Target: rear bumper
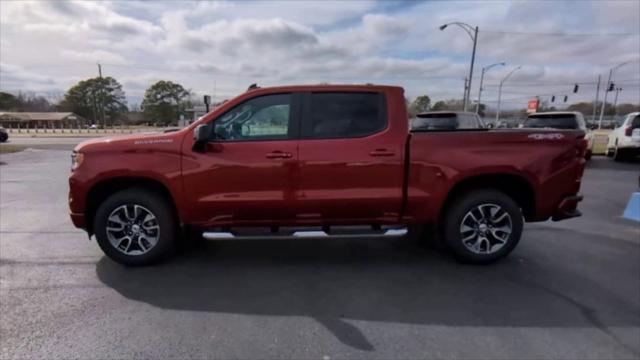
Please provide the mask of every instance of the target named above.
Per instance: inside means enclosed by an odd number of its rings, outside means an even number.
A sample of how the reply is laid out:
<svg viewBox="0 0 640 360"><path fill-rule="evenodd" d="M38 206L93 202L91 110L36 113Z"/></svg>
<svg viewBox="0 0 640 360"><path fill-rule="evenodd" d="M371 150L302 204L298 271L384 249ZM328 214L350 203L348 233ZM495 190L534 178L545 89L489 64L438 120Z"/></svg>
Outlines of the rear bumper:
<svg viewBox="0 0 640 360"><path fill-rule="evenodd" d="M552 221L558 221L562 220L581 216L582 214L577 208L578 203L583 200L583 195L572 195L564 198L557 207L552 217Z"/></svg>

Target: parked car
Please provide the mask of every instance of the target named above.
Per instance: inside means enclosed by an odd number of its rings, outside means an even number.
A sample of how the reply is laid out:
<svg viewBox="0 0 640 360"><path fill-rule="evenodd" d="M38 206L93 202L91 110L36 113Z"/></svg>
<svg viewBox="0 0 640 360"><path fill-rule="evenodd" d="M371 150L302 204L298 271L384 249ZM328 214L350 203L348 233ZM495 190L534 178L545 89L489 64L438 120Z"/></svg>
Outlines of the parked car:
<svg viewBox="0 0 640 360"><path fill-rule="evenodd" d="M0 128L0 144L1 142L5 142L7 141L9 137L8 133L5 128L1 127Z"/></svg>
<svg viewBox="0 0 640 360"><path fill-rule="evenodd" d="M415 118L411 120L411 130L436 130L447 131L461 129L477 129L485 127L481 119L477 114L469 112L439 111L431 111L417 114Z"/></svg>
<svg viewBox="0 0 640 360"><path fill-rule="evenodd" d="M621 126L617 127L609 134L606 153L608 157L613 157L615 161L620 161L631 157L640 155L640 112L635 112L627 115L624 120Z"/></svg>
<svg viewBox="0 0 640 360"><path fill-rule="evenodd" d="M200 233L205 239L283 237L368 236L402 236L409 228L436 223L446 244L460 260L486 264L510 254L520 239L524 221L561 220L581 215L577 208L586 146L584 130L494 130L480 128L466 130L418 129L410 131L403 88L390 86L319 85L252 89L227 102L189 126L175 132L145 134L88 140L73 150L69 192L70 215L74 225L94 235L103 251L115 261L129 265L149 264L168 256L178 241L181 230Z"/></svg>
<svg viewBox="0 0 640 360"><path fill-rule="evenodd" d="M593 132L586 125L583 114L579 112L571 112L556 111L552 112L545 112L533 113L528 116L520 127L523 128L539 128L562 129L585 130L587 143L587 150L584 157L588 160L592 157L594 142Z"/></svg>

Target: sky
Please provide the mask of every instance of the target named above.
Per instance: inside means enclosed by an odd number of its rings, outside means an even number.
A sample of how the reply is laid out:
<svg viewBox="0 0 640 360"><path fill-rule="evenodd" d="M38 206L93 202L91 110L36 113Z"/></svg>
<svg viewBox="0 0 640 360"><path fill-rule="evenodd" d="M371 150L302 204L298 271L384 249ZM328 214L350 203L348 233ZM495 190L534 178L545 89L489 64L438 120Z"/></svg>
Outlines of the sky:
<svg viewBox="0 0 640 360"><path fill-rule="evenodd" d="M462 98L464 79L468 74L472 48L471 38L462 28L452 25L441 31L438 26L452 22L463 22L479 28L476 61L472 83L472 99L477 100L481 67L505 61L506 66L495 66L486 73L482 98L491 107L496 105L498 84L514 67L521 66L505 83L502 97L504 107L524 107L529 99L538 94L546 101L556 94L556 105L561 106L564 95L568 95L568 103L594 100L599 73L604 85L610 68L630 60L614 72L615 86L621 88L618 102L640 102L640 1L446 1L290 1L126 1L104 2L48 1L0 1L0 91L31 91L54 98L59 97L71 86L82 79L97 76L99 62L105 76L113 76L122 84L130 105L140 103L146 88L157 80L172 80L199 95L210 94L217 100L230 98L242 92L253 82L260 86L327 83L372 83L404 86L408 99L425 93L434 100ZM573 93L574 83L580 83L578 94Z"/></svg>

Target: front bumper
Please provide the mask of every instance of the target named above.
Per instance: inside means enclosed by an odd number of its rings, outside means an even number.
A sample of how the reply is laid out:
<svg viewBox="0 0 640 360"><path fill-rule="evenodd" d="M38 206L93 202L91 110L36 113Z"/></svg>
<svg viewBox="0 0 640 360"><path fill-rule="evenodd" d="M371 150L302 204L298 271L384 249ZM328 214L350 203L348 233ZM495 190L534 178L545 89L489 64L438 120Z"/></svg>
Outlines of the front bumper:
<svg viewBox="0 0 640 360"><path fill-rule="evenodd" d="M85 213L77 213L69 212L71 220L75 227L83 229L86 229Z"/></svg>
<svg viewBox="0 0 640 360"><path fill-rule="evenodd" d="M572 195L564 198L557 207L552 217L552 221L558 221L562 220L581 216L582 214L577 208L578 203L583 200L583 195Z"/></svg>

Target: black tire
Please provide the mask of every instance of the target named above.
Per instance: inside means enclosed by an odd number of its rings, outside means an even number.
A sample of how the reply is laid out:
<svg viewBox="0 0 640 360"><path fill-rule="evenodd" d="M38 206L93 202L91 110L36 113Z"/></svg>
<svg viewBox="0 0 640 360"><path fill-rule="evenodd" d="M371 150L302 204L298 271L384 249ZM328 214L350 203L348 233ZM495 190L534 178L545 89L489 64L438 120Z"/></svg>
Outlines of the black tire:
<svg viewBox="0 0 640 360"><path fill-rule="evenodd" d="M622 150L623 149L619 149L617 145L616 146L613 153L613 160L617 162L620 162L625 160L625 155Z"/></svg>
<svg viewBox="0 0 640 360"><path fill-rule="evenodd" d="M3 132L0 132L0 142L6 142L8 139L8 134Z"/></svg>
<svg viewBox="0 0 640 360"><path fill-rule="evenodd" d="M177 237L178 231L177 219L171 206L164 197L156 193L140 188L132 188L117 192L107 198L98 208L95 215L93 228L98 244L107 256L113 260L124 265L133 266L142 266L152 264L164 259L173 253L174 247L174 241ZM127 205L131 208L136 205L149 212L157 219L150 224L160 229L157 238L157 243L145 252L137 255L129 255L112 245L107 234L107 225L115 226L113 222L109 221L109 216L115 211ZM141 240L133 240L133 248L139 248L143 251L141 246L137 246ZM139 225L138 231L145 232Z"/></svg>
<svg viewBox="0 0 640 360"><path fill-rule="evenodd" d="M493 189L478 189L463 193L452 200L446 211L442 229L445 243L459 261L476 264L488 264L507 256L516 246L520 239L524 222L522 213L516 202L504 193ZM511 232L505 238L504 244L500 246L491 246L496 248L494 252L476 253L465 245L461 231L462 223L470 211L483 204L482 210L489 210L499 208L508 214L508 219L504 218L501 222L509 221ZM485 223L485 233L490 242L497 240ZM503 225L489 222L490 225ZM477 230L470 232L477 234Z"/></svg>

